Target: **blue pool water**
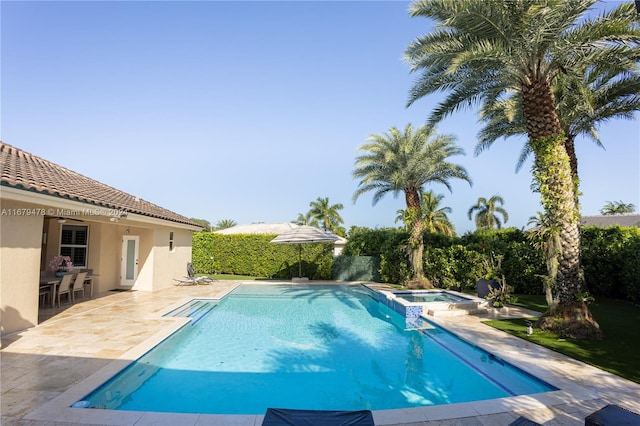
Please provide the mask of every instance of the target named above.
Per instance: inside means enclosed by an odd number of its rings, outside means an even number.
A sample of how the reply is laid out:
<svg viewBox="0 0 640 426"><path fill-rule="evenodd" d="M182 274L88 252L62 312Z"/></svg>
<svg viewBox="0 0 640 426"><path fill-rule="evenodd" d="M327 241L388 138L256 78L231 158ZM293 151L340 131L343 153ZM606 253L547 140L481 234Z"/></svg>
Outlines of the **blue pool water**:
<svg viewBox="0 0 640 426"><path fill-rule="evenodd" d="M224 414L262 414L270 407L329 410L386 409L453 403L543 392L556 389L424 320L420 329L407 329L405 318L376 301L372 291L362 286L326 286L242 285L220 301L194 301L170 315L193 317L191 322L84 399L90 406L121 410Z"/></svg>

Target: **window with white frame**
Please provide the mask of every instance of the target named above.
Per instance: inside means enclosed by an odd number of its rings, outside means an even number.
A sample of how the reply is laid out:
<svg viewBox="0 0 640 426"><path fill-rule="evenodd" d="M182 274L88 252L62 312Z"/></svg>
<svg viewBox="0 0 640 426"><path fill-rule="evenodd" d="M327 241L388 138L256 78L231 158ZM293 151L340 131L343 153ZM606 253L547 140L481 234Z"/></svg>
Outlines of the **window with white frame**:
<svg viewBox="0 0 640 426"><path fill-rule="evenodd" d="M69 256L73 262L74 268L87 268L88 242L88 226L84 225L62 225L60 244L60 255L65 256Z"/></svg>

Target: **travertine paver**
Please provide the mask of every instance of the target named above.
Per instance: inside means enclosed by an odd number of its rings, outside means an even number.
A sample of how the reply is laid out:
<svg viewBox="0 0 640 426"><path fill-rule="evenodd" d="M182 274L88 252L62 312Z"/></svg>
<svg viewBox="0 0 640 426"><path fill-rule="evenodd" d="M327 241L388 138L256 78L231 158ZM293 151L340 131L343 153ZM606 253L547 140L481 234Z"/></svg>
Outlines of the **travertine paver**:
<svg viewBox="0 0 640 426"><path fill-rule="evenodd" d="M207 286L173 287L152 293L140 292L105 293L91 300L58 310L43 310L46 320L37 327L3 338L0 359L1 425L49 425L107 424L236 425L260 425L263 416L192 415L72 409L67 406L82 396L85 389L91 390L131 360L142 354L145 346L161 339L185 321L181 318L161 318L162 314L195 297L221 297L236 286L239 282L223 281ZM470 316L432 319L466 339L560 388L558 392L452 405L373 412L377 425L507 425L521 415L545 425L583 425L585 417L608 403L614 403L640 413L640 385L631 382L483 325L479 322L489 316L530 316L531 312L504 309L498 312L491 310L486 317Z"/></svg>

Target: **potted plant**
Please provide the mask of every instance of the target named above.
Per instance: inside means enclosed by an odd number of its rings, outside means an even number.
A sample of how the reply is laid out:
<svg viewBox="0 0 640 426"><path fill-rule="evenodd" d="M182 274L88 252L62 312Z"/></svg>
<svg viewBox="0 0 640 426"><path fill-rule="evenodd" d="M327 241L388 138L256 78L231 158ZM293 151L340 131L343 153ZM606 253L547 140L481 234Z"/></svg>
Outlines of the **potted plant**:
<svg viewBox="0 0 640 426"><path fill-rule="evenodd" d="M69 271L73 269L73 264L69 256L54 256L49 263L49 269L53 272L55 272L58 277L63 275Z"/></svg>
<svg viewBox="0 0 640 426"><path fill-rule="evenodd" d="M483 257L479 263L478 274L479 272L479 277L476 283L478 297L485 298L489 295L492 289L496 289L500 287L500 281L505 279L504 278L501 267L502 256L497 256L492 253L488 256Z"/></svg>
<svg viewBox="0 0 640 426"><path fill-rule="evenodd" d="M482 260L481 265L482 278L477 282L478 296L489 300L493 308L502 308L507 303L511 302L513 298L511 294L512 289L506 284L506 280L502 271L501 265L503 256L492 254Z"/></svg>
<svg viewBox="0 0 640 426"><path fill-rule="evenodd" d="M485 298L491 302L492 307L497 308L502 308L507 303L512 302L511 288L507 286L503 277L498 283L498 286L494 288L490 288L488 294Z"/></svg>

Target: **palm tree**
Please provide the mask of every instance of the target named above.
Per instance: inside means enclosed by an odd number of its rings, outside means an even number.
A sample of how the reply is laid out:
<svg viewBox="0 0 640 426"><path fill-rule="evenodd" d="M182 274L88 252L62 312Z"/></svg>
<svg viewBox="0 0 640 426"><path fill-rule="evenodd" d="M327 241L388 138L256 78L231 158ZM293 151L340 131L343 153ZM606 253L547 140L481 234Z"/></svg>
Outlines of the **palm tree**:
<svg viewBox="0 0 640 426"><path fill-rule="evenodd" d="M483 197L478 198L477 203L470 208L467 213L469 220L472 220L473 214L476 211L475 219L476 229L501 229L502 225L502 222L497 214L502 215L505 224L508 220L508 214L506 210L501 207L504 203L504 199L497 194L487 199Z"/></svg>
<svg viewBox="0 0 640 426"><path fill-rule="evenodd" d="M312 217L311 212L307 212L306 214L298 213L298 216L296 220L292 221L292 222L297 224L300 225L306 225L310 226L319 227L319 224L317 220Z"/></svg>
<svg viewBox="0 0 640 426"><path fill-rule="evenodd" d="M330 205L328 197L324 198L318 197L317 200L310 203L309 217L313 220L322 225L323 229L326 231L330 231L337 233L340 227L344 222L338 211L343 209L344 207L341 203Z"/></svg>
<svg viewBox="0 0 640 426"><path fill-rule="evenodd" d="M237 222L231 219L223 219L218 221L215 225L215 229L220 230L230 228L237 225Z"/></svg>
<svg viewBox="0 0 640 426"><path fill-rule="evenodd" d="M608 201L605 205L600 211L602 215L617 215L631 213L635 212L635 205L631 203L625 203L621 201L614 202Z"/></svg>
<svg viewBox="0 0 640 426"><path fill-rule="evenodd" d="M447 161L450 157L463 154L463 150L455 144L455 137L449 134L439 135L433 126L422 126L414 131L413 126L409 123L403 131L393 126L388 133L369 136L369 142L359 147L362 154L356 158L353 177L360 180L353 198L354 203L363 193L373 192L372 204L374 205L387 194L392 193L396 198L399 193L404 193L408 221L412 224L408 247L413 281L424 281L423 260L424 243L423 238L424 223L421 213L421 194L425 185L432 183L441 183L451 191L450 180L455 178L465 180L471 184L471 179L464 167Z"/></svg>
<svg viewBox="0 0 640 426"><path fill-rule="evenodd" d="M597 66L586 64L579 78L561 73L553 82L553 89L560 123L566 137L564 144L569 156L572 175L576 186L578 182L578 162L575 150L575 141L578 136L585 136L604 149L597 130L600 124L612 119L633 119L636 111L640 110L640 74L626 69L620 69L612 64ZM498 138L526 135L527 131L523 119L522 104L520 96L512 95L507 98L488 106L480 112L484 126L479 135L479 140L475 150L475 156L489 148ZM525 161L531 154L531 147L525 143L516 166L516 171L520 170Z"/></svg>
<svg viewBox="0 0 640 426"><path fill-rule="evenodd" d="M538 211L535 216L531 216L527 222L527 226L530 226L534 228L546 228L548 225L548 219L546 215L542 212Z"/></svg>
<svg viewBox="0 0 640 426"><path fill-rule="evenodd" d="M453 210L449 207L440 207L440 203L444 197L443 193L437 195L432 191L427 191L421 193L421 212L424 231L432 233L437 233L452 236L456 235L454 224L449 220L448 216ZM398 215L395 222L402 220L408 230L411 229L411 219L404 208L397 211Z"/></svg>
<svg viewBox="0 0 640 426"><path fill-rule="evenodd" d="M199 224L203 227L202 232L210 232L213 230L209 221L203 219L191 218L190 220Z"/></svg>
<svg viewBox="0 0 640 426"><path fill-rule="evenodd" d="M411 88L409 104L431 93L446 91L447 95L431 114L428 123L435 123L461 108L475 104L481 105L483 110L494 110L496 104L514 94L522 104L522 117L529 140L528 144L534 156L534 180L552 229L558 232L559 247L553 254L557 268L548 268L548 273L553 275L548 282L553 286L553 297L549 300L550 314L569 319L556 322L559 327L569 326L575 336L601 336L599 328L579 297L583 282L580 265L579 213L575 203L576 196L569 158L564 143L566 138L558 114L552 83L560 73L577 75L585 63L599 64L612 63L632 70L635 61L621 53L638 44L640 29L633 22L635 11L632 3L626 3L600 17L584 19L584 14L597 0L513 0L506 2L467 0L419 0L411 4L410 14L434 19L436 27L433 31L411 43L404 53L413 71L421 71L421 75Z"/></svg>

